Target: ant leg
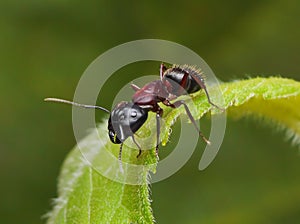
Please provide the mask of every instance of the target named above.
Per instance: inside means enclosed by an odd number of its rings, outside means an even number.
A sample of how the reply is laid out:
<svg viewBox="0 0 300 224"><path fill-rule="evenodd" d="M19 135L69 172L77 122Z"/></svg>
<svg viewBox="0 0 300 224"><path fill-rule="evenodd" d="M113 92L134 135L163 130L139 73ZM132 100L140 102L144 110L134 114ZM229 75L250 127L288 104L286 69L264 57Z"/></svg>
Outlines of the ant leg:
<svg viewBox="0 0 300 224"><path fill-rule="evenodd" d="M173 103L171 103L167 100L166 99L163 103L167 106L169 106L173 108L177 108L181 106L182 105L183 105L188 116L191 121L198 132L199 134L206 143L210 145L211 143L203 134L199 128L189 109L185 102L182 100L177 101L172 104Z"/></svg>
<svg viewBox="0 0 300 224"><path fill-rule="evenodd" d="M135 144L138 148L139 150L139 154L138 152L137 158L141 155L142 151L140 146L136 141L134 135L132 135L132 139Z"/></svg>
<svg viewBox="0 0 300 224"><path fill-rule="evenodd" d="M203 89L207 97L209 103L213 106L223 111L225 111L225 109L220 107L212 102L210 99L210 97L207 90L205 83L198 78L197 76L193 75L192 76L194 79L198 84L201 88L202 89Z"/></svg>
<svg viewBox="0 0 300 224"><path fill-rule="evenodd" d="M162 117L163 113L163 109L162 109L159 107L156 114L156 119L157 135L156 151L156 155L158 159L159 158L158 155L159 148L160 138L160 118Z"/></svg>
<svg viewBox="0 0 300 224"><path fill-rule="evenodd" d="M166 69L167 69L166 66L162 63L161 62L160 69L160 79L163 80L163 76Z"/></svg>
<svg viewBox="0 0 300 224"><path fill-rule="evenodd" d="M134 91L136 91L141 90L139 89L141 88L136 85L132 83L131 82L131 86Z"/></svg>
<svg viewBox="0 0 300 224"><path fill-rule="evenodd" d="M156 150L156 155L158 158L158 154L159 146L158 148L159 143L160 139L159 141L160 133L160 117L158 113L156 115L156 123L157 131L156 129L157 133L157 137Z"/></svg>
<svg viewBox="0 0 300 224"><path fill-rule="evenodd" d="M142 151L143 150L139 149L139 154L138 152L137 158L141 155Z"/></svg>
<svg viewBox="0 0 300 224"><path fill-rule="evenodd" d="M124 172L122 164L122 151L123 143L121 143L119 152L119 156L118 156L120 171L123 173Z"/></svg>

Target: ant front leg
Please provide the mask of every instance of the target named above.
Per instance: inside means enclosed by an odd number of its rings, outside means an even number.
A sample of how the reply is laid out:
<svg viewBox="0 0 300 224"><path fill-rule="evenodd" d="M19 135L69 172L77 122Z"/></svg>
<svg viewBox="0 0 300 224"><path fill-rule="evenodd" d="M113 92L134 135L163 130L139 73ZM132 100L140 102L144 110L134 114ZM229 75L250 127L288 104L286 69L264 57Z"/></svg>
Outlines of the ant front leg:
<svg viewBox="0 0 300 224"><path fill-rule="evenodd" d="M142 151L142 150L140 146L136 141L134 135L132 135L132 139L135 144L138 148L139 150L139 154L138 152L137 158L141 155Z"/></svg>
<svg viewBox="0 0 300 224"><path fill-rule="evenodd" d="M199 128L197 124L188 107L184 101L182 100L177 101L172 104L169 100L165 100L164 102L163 100L163 104L166 104L164 105L169 106L173 108L177 108L181 106L182 105L183 105L188 116L190 120L198 132L199 134L206 143L210 145L211 143L203 134Z"/></svg>
<svg viewBox="0 0 300 224"><path fill-rule="evenodd" d="M119 153L119 158L118 156L119 164L119 165L121 173L125 172L124 171L122 163L122 155L123 141L120 146Z"/></svg>

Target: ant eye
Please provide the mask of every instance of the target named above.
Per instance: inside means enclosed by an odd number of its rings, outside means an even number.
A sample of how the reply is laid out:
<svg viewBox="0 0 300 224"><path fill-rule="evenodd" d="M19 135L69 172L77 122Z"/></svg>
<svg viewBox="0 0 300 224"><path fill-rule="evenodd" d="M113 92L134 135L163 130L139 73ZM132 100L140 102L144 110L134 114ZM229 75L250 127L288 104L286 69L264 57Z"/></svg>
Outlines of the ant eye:
<svg viewBox="0 0 300 224"><path fill-rule="evenodd" d="M131 117L136 117L137 116L137 112L136 111L132 111L131 113Z"/></svg>

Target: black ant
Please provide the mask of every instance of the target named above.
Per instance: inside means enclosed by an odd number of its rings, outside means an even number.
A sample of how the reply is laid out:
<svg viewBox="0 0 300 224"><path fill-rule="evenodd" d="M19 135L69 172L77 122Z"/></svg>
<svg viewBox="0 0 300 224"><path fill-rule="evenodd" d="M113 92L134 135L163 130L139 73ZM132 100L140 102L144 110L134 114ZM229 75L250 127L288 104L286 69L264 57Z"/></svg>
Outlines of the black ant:
<svg viewBox="0 0 300 224"><path fill-rule="evenodd" d="M157 130L156 154L158 157L158 148L160 141L160 120L163 114L163 110L158 103L162 103L166 106L173 108L184 106L186 112L189 118L204 141L208 144L210 143L201 132L187 105L183 100L179 100L172 103L170 101L175 99L180 96L193 93L203 89L207 97L209 103L219 109L224 110L211 102L205 83L204 77L201 71L192 66L184 65L174 65L170 68L168 68L162 63L160 66L160 79L150 82L141 88L133 84L131 86L135 92L133 95L131 103L123 101L116 105L114 109L111 112L103 107L97 106L80 104L65 100L54 98L46 98L45 101L50 101L66 103L81 107L99 109L111 114L108 121L108 134L111 141L115 144L120 144L119 159L121 161L123 142L130 136L139 149L138 158L140 156L142 151L140 146L135 140L134 135L141 126L146 122L149 110L156 113L156 132Z"/></svg>

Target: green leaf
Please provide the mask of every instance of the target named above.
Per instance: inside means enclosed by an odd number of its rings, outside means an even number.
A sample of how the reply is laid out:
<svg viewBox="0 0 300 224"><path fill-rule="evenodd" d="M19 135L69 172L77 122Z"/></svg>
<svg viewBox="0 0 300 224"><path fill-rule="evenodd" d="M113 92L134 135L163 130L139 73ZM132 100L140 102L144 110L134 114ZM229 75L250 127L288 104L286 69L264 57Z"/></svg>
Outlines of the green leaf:
<svg viewBox="0 0 300 224"><path fill-rule="evenodd" d="M139 150L133 148L132 144L124 145L122 157L124 172L120 170L117 158L120 145L114 145L107 139L106 120L99 125L98 130L93 131L79 143L82 152L77 147L71 151L64 163L59 179L58 190L58 197L54 202L54 208L48 215L48 224L59 223L153 223L154 219L151 208L151 201L149 193L148 176L150 171L155 172L156 158L154 150L143 151L141 157L135 158ZM280 78L255 78L251 79L222 84L221 88L224 98L224 106L227 110L228 115L237 118L251 115L278 127L285 129L294 143L300 145L300 114L299 110L300 100L300 83L293 80ZM185 115L183 108L171 109L164 107L164 113L165 123L161 135L163 145L167 143L170 134L169 129L179 115ZM149 118L137 134L141 138L145 138L146 146L152 149L155 144L155 134L151 134L155 128L155 117L151 112ZM211 109L203 92L193 94L192 99L196 107L192 111L194 117L199 119ZM212 113L218 113L218 110L212 110ZM135 167L142 167L137 172ZM92 168L89 163L94 164ZM133 169L130 164L134 165Z"/></svg>

